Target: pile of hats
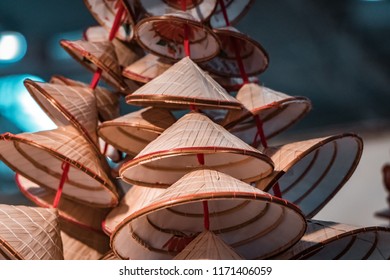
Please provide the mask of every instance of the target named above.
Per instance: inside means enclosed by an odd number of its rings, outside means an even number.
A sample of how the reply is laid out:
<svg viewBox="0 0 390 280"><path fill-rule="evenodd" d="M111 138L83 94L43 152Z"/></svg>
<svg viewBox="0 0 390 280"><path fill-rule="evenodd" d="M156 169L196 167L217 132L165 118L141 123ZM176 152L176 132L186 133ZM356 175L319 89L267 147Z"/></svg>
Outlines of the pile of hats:
<svg viewBox="0 0 390 280"><path fill-rule="evenodd" d="M83 40L61 42L61 46L73 57L94 73L90 85L56 75L47 83L25 80L25 86L36 101L58 126L55 130L14 135L7 133L0 135L0 158L17 173L16 179L21 192L41 208L0 206L0 257L24 259L118 259L283 259L306 258L329 259L388 259L390 255L390 231L383 227L360 228L334 223L311 220L341 188L354 172L362 153L362 139L349 133L270 147L268 141L304 117L311 109L311 102L305 97L292 97L260 85L257 76L268 68L269 56L261 45L232 26L245 14L254 1L214 0L83 0L101 26L87 29ZM15 242L15 232L30 229L30 225L19 227L25 223L34 224L33 234L29 234L40 246L22 238ZM120 117L119 98L132 105L145 107ZM26 219L30 212L53 216ZM101 78L112 90L98 86Z"/></svg>

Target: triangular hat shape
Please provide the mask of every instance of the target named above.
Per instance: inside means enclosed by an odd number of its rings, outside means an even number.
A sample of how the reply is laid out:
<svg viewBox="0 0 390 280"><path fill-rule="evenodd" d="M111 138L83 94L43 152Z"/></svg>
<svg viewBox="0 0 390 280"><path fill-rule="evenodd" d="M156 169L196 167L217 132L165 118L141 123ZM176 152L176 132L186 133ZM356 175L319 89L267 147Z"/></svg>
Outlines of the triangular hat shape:
<svg viewBox="0 0 390 280"><path fill-rule="evenodd" d="M269 64L269 58L267 53L263 47L259 43L248 36L240 32L232 26L213 30L218 37L221 43L221 50L219 54L212 59L201 65L211 73L222 76L229 77L240 77L242 76L240 68L237 62L237 53L238 53L243 65L243 69L248 76L258 75L266 70Z"/></svg>
<svg viewBox="0 0 390 280"><path fill-rule="evenodd" d="M184 109L189 109L191 105L199 109L208 109L212 108L219 109L241 109L241 104L234 98L228 94L224 88L223 88L193 62L190 58L186 57L172 66L165 72L148 83L141 87L132 94L126 96L126 102L130 104L145 106L151 106Z"/></svg>
<svg viewBox="0 0 390 280"><path fill-rule="evenodd" d="M299 209L287 201L274 197L228 175L208 169L190 172L158 196L145 207L125 218L116 228L111 238L111 247L118 256L125 259L170 259L179 252L169 246L170 242L180 242L184 239L190 240L198 234L204 231L203 201L208 201L210 231L215 233L241 256L246 259L268 258L289 248L300 239L306 228L306 222Z"/></svg>
<svg viewBox="0 0 390 280"><path fill-rule="evenodd" d="M250 9L255 0L219 0L217 7L210 19L210 25L214 28L218 28L223 27L227 25L223 14L224 13L221 7L220 1L223 1L230 24L235 25Z"/></svg>
<svg viewBox="0 0 390 280"><path fill-rule="evenodd" d="M139 110L120 117L114 120L105 122L99 126L98 131L99 136L116 148L133 156L137 155L147 145L153 140L157 138L162 132L173 124L176 120L170 111L162 109L153 108L149 107L144 109Z"/></svg>
<svg viewBox="0 0 390 280"><path fill-rule="evenodd" d="M71 126L65 126L54 130L31 133L24 133L15 135L8 133L0 135L0 159L6 163L9 167L40 186L53 190L57 189L63 172L62 168L64 162L70 163L70 167L67 180L64 185L63 192L63 196L76 201L89 205L102 208L115 206L118 202L118 195L114 184L103 169L100 158L97 157L91 145L76 129Z"/></svg>
<svg viewBox="0 0 390 280"><path fill-rule="evenodd" d="M48 209L22 206L0 205L0 260L14 259L25 260L59 260L64 258L57 213L55 209Z"/></svg>
<svg viewBox="0 0 390 280"><path fill-rule="evenodd" d="M135 32L137 40L141 47L149 52L161 57L176 61L186 57L186 52L184 46L185 30L188 29L188 39L190 50L190 56L193 61L202 62L209 60L217 55L220 50L220 44L218 39L212 30L202 23L196 20L189 14L185 12L176 12L159 16L149 17L142 20L137 24Z"/></svg>
<svg viewBox="0 0 390 280"><path fill-rule="evenodd" d="M285 94L254 83L250 83L244 85L238 92L236 97L243 105L244 109L236 112L229 111L222 125L234 134L247 143L252 143L257 132L257 128L254 116L258 115L263 124L264 135L268 139L282 132L303 118L311 109L311 101L305 97L293 97Z"/></svg>
<svg viewBox="0 0 390 280"><path fill-rule="evenodd" d="M326 260L334 260L338 259L345 260L390 260L390 229L386 227L360 227L333 222L329 222L314 220L309 220L307 229L305 234L299 242L287 251L279 255L274 257L274 259L303 259Z"/></svg>
<svg viewBox="0 0 390 280"><path fill-rule="evenodd" d="M86 205L75 202L65 197L62 197L57 208L60 218L77 225L94 231L102 231L101 225L109 210L102 208L90 207ZM16 174L16 182L18 187L22 194L38 206L45 208L51 208L55 197L55 191L42 187L22 176L20 174Z"/></svg>
<svg viewBox="0 0 390 280"><path fill-rule="evenodd" d="M280 189L283 198L297 205L308 218L310 218L320 211L348 180L355 170L361 158L363 147L363 143L361 138L354 134L342 134L338 135L292 143L276 147L270 147L264 150L264 153L270 157L274 161L275 167L273 174L259 181L256 186L260 189L272 192L271 187L278 181Z"/></svg>
<svg viewBox="0 0 390 280"><path fill-rule="evenodd" d="M273 165L272 161L258 150L248 145L227 131L221 126L213 122L207 117L199 113L188 113L166 130L162 134L143 149L134 159L127 162L122 166L119 172L121 177L124 181L132 184L159 187L167 187L175 182L188 172L201 168L198 158L198 154L204 154L204 163L203 167L220 171L247 182L252 182L265 177L269 175L273 169Z"/></svg>
<svg viewBox="0 0 390 280"><path fill-rule="evenodd" d="M242 260L242 258L229 246L216 235L210 231L205 231L200 234L183 249L179 254L175 256L174 260Z"/></svg>
<svg viewBox="0 0 390 280"><path fill-rule="evenodd" d="M103 87L97 87L93 90L96 100L97 110L99 117L100 121L106 121L114 119L120 116L119 103L119 94L112 92L107 89ZM55 84L59 84L71 86L76 86L88 88L90 87L87 84L82 82L73 80L59 75L51 76L50 83ZM91 111L95 111L93 107L88 109ZM85 109L85 113L89 112Z"/></svg>

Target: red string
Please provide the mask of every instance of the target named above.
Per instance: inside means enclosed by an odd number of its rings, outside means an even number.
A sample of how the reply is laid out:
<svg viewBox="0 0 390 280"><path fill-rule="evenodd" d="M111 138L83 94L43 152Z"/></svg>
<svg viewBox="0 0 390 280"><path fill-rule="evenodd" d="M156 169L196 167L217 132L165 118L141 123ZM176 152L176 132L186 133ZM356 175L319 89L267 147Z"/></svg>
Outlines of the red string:
<svg viewBox="0 0 390 280"><path fill-rule="evenodd" d="M105 142L103 151L103 155L106 155L108 150L108 144L109 143Z"/></svg>
<svg viewBox="0 0 390 280"><path fill-rule="evenodd" d="M210 223L209 218L209 212L208 205L208 201L203 201L203 205L204 217L204 228L207 230L209 230Z"/></svg>
<svg viewBox="0 0 390 280"><path fill-rule="evenodd" d="M219 0L219 4L220 4L224 19L225 19L226 26L230 26L231 25L227 14L227 10L225 4L223 0Z"/></svg>
<svg viewBox="0 0 390 280"><path fill-rule="evenodd" d="M181 5L182 11L186 11L187 9L187 0L181 0Z"/></svg>
<svg viewBox="0 0 390 280"><path fill-rule="evenodd" d="M263 128L263 123L259 116L257 115L253 116L253 117L255 121L257 129L257 133L260 137L261 142L263 147L266 148L268 148L267 140L266 139Z"/></svg>
<svg viewBox="0 0 390 280"><path fill-rule="evenodd" d="M62 170L63 170L60 182L53 202L53 207L56 208L57 208L61 198L63 189L65 183L68 179L68 175L70 167L70 164L66 162L63 162L61 166Z"/></svg>
<svg viewBox="0 0 390 280"><path fill-rule="evenodd" d="M121 1L119 1L118 11L117 12L112 26L109 35L109 41L112 41L115 37L116 34L119 29L121 22L122 17L124 13L124 7Z"/></svg>
<svg viewBox="0 0 390 280"><path fill-rule="evenodd" d="M186 24L184 24L184 47L185 55L188 57L192 56L191 55L190 45L189 38L189 26Z"/></svg>
<svg viewBox="0 0 390 280"><path fill-rule="evenodd" d="M98 68L97 68L94 74L90 84L90 88L94 90L97 86L101 77L102 73L102 69Z"/></svg>
<svg viewBox="0 0 390 280"><path fill-rule="evenodd" d="M280 188L279 182L277 182L272 188L275 196L279 198L282 198L282 194Z"/></svg>
<svg viewBox="0 0 390 280"><path fill-rule="evenodd" d="M241 57L240 50L240 46L234 37L231 37L231 42L233 45L233 46L235 53L237 63L239 68L240 74L243 80L244 85L245 84L249 83L249 79L247 74Z"/></svg>

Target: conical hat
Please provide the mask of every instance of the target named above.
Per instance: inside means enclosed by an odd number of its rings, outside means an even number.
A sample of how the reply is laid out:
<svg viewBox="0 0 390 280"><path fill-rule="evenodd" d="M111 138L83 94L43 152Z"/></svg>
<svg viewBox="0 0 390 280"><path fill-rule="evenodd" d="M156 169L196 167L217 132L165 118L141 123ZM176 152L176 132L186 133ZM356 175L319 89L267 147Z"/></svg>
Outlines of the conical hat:
<svg viewBox="0 0 390 280"><path fill-rule="evenodd" d="M100 258L100 260L120 260L122 259L118 258L112 250L109 251Z"/></svg>
<svg viewBox="0 0 390 280"><path fill-rule="evenodd" d="M256 187L262 190L271 191L271 187L278 181L283 198L288 200L299 206L306 217L311 218L323 208L326 204L340 189L348 180L355 170L360 160L362 154L363 144L362 139L354 134L341 134L327 137L308 140L284 145L277 147L270 147L264 150L265 154L272 158L275 164L275 170L273 174L258 182Z"/></svg>
<svg viewBox="0 0 390 280"><path fill-rule="evenodd" d="M118 11L118 7L117 2L126 2L127 0L112 1L110 0L84 0L85 4L93 16L99 23L101 25L108 31L110 31L113 25L116 15ZM123 17L124 19L116 34L119 39L126 41L131 41L133 37L133 29L134 19L132 18L130 13L126 12Z"/></svg>
<svg viewBox="0 0 390 280"><path fill-rule="evenodd" d="M155 199L147 206L125 218L116 228L111 238L111 246L115 253L122 258L139 259L168 259L179 253L174 249L169 250L167 244L182 239L188 239L195 236L204 230L203 201L208 201L210 229L245 259L267 258L290 247L298 241L304 233L306 226L306 222L300 211L292 204L284 200L274 197L228 175L213 170L198 170L187 174Z"/></svg>
<svg viewBox="0 0 390 280"><path fill-rule="evenodd" d="M175 256L174 260L199 260L203 259L208 260L242 260L242 258L229 246L216 235L210 231L205 231L200 234L184 248L185 249Z"/></svg>
<svg viewBox="0 0 390 280"><path fill-rule="evenodd" d="M225 173L244 181L249 182L268 176L273 171L273 162L259 151L246 144L219 125L213 122L205 116L199 113L189 113L181 118L173 125L166 130L156 139L144 148L134 159L127 162L122 166L119 172L122 179L127 182L138 185L167 187L175 182L186 173L201 168L197 158L197 154L204 154L205 160L204 167L217 170Z"/></svg>
<svg viewBox="0 0 390 280"><path fill-rule="evenodd" d="M217 2L223 1L230 24L234 25L247 13L251 6L256 0L220 0ZM221 8L221 4L219 2L215 11L210 19L210 25L214 28L218 28L223 27L227 25Z"/></svg>
<svg viewBox="0 0 390 280"><path fill-rule="evenodd" d="M219 76L214 74L210 74L213 79L224 88L229 92L236 92L240 90L243 86L244 82L242 78L234 77L227 77ZM259 80L257 76L252 76L254 77L248 77L250 83L259 83Z"/></svg>
<svg viewBox="0 0 390 280"><path fill-rule="evenodd" d="M90 144L76 129L71 126L65 126L54 130L31 133L24 133L16 135L9 133L0 135L0 159L4 161L11 169L39 185L51 189L57 190L63 172L62 166L65 161L70 164L68 179L64 184L63 195L73 200L89 205L100 207L110 207L115 206L118 202L118 195L115 186L103 169L100 160L96 155Z"/></svg>
<svg viewBox="0 0 390 280"><path fill-rule="evenodd" d="M131 92L139 87L133 82L129 80L125 81L121 75L121 70L113 43L108 41L102 42L90 42L78 40L76 41L61 40L60 43L63 48L75 59L88 68L90 71L95 72L99 68L103 71L102 78L109 84L115 88L123 91L127 90Z"/></svg>
<svg viewBox="0 0 390 280"><path fill-rule="evenodd" d="M143 57L127 67L123 70L122 75L127 78L141 83L146 83L150 81L163 73L173 65L165 59L159 57L152 54L148 54Z"/></svg>
<svg viewBox="0 0 390 280"><path fill-rule="evenodd" d="M188 26L188 33L190 49L190 56L193 61L200 62L209 60L218 54L220 47L219 40L212 30L193 18L190 14L182 12L177 12L161 16L149 17L142 20L137 24L135 33L138 43L146 50L158 56L173 60L179 60L185 57L184 40L185 26Z"/></svg>
<svg viewBox="0 0 390 280"><path fill-rule="evenodd" d="M14 259L35 260L59 260L64 258L57 213L55 209L48 209L22 206L0 205L0 260Z"/></svg>
<svg viewBox="0 0 390 280"><path fill-rule="evenodd" d="M361 228L354 226L339 223L314 220L309 220L307 229L305 234L299 242L291 248L280 255L273 257L276 259L304 259L327 260L343 259L346 260L363 260L367 259L376 260L390 260L390 229L386 227L365 227Z"/></svg>
<svg viewBox="0 0 390 280"><path fill-rule="evenodd" d="M141 87L132 94L126 96L126 102L130 104L145 106L150 106L189 109L191 104L195 106L199 109L205 108L226 109L241 109L241 103L231 96L217 83L207 74L202 70L190 59L187 57L172 66L162 74L148 83Z"/></svg>
<svg viewBox="0 0 390 280"><path fill-rule="evenodd" d="M182 0L142 0L144 1L139 1L148 14L155 16L160 16L170 13L181 12L182 8L181 4ZM186 0L186 12L192 16L195 20L204 22L209 19L216 7L217 0L210 0L206 1L200 0Z"/></svg>
<svg viewBox="0 0 390 280"><path fill-rule="evenodd" d="M151 107L139 110L120 117L114 120L105 122L100 125L98 129L99 136L107 142L114 146L115 148L134 156L138 154L146 145L159 136L162 132L173 124L176 120L172 113L164 109L150 108Z"/></svg>
<svg viewBox="0 0 390 280"><path fill-rule="evenodd" d="M90 207L83 204L77 203L65 197L62 197L57 207L59 216L65 220L85 228L96 231L102 231L101 225L109 210L109 209ZM18 187L22 194L37 205L44 208L51 208L55 197L55 191L41 187L35 183L25 178L19 174L16 174L16 182Z"/></svg>
<svg viewBox="0 0 390 280"><path fill-rule="evenodd" d="M269 58L267 53L263 47L257 42L233 27L229 26L224 28L214 29L215 34L217 35L221 43L221 52L214 58L202 64L202 67L211 73L222 76L231 77L241 77L241 73L237 61L237 56L236 51L239 52L245 72L249 76L253 76L264 72L268 66L269 62Z"/></svg>
<svg viewBox="0 0 390 280"><path fill-rule="evenodd" d="M111 92L107 89L103 87L96 87L93 92L94 92L96 99L97 110L100 118L104 121L111 120L120 116L119 103L119 97L117 93ZM59 84L71 86L76 86L88 88L90 85L61 76L56 75L51 77L50 82L54 84ZM90 111L95 111L91 104ZM73 98L69 98L69 101L73 101ZM58 102L62 104L64 103L62 100ZM83 112L88 113L88 109ZM84 99L82 98L76 98L79 99Z"/></svg>
<svg viewBox="0 0 390 280"><path fill-rule="evenodd" d="M160 188L156 188L137 186L132 186L131 188L125 195L120 202L118 206L111 210L102 224L105 233L110 236L114 230L116 226L128 216L137 211L143 208L147 205L157 196L164 192L164 189Z"/></svg>

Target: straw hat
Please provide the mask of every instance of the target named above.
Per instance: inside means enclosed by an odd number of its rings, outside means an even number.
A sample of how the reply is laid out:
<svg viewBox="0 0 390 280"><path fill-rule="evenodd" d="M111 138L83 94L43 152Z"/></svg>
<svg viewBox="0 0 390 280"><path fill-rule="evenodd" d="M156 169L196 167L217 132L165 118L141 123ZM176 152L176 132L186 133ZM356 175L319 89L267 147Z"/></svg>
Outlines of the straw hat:
<svg viewBox="0 0 390 280"><path fill-rule="evenodd" d="M220 0L217 2L223 1L230 24L234 25L247 13L254 2L254 0ZM223 14L220 3L218 3L217 7L210 19L210 25L215 28L223 27L227 25L225 20Z"/></svg>
<svg viewBox="0 0 390 280"><path fill-rule="evenodd" d="M96 155L90 144L76 129L71 126L65 126L54 130L31 133L24 133L16 135L10 133L0 134L0 159L6 163L13 170L39 185L46 188L55 190L58 186L63 172L62 166L65 161L70 164L68 179L64 184L63 195L68 198L85 204L97 207L110 207L115 206L118 202L118 195L114 184L102 168L100 159Z"/></svg>
<svg viewBox="0 0 390 280"><path fill-rule="evenodd" d="M120 260L122 259L118 258L112 250L109 251L100 258L100 260Z"/></svg>
<svg viewBox="0 0 390 280"><path fill-rule="evenodd" d="M184 248L185 249L174 257L174 260L199 260L203 259L210 260L242 260L242 258L229 246L216 235L212 232L206 230L200 234Z"/></svg>
<svg viewBox="0 0 390 280"><path fill-rule="evenodd" d="M119 172L122 179L127 182L137 185L141 185L157 187L166 187L172 184L185 174L201 167L197 159L197 155L204 154L205 161L204 167L220 171L247 182L253 182L269 175L273 169L273 164L271 160L256 149L246 144L219 125L213 122L205 116L199 113L190 113L185 115L142 150L134 159L124 163Z"/></svg>
<svg viewBox="0 0 390 280"><path fill-rule="evenodd" d="M57 213L56 209L48 209L22 206L0 205L0 260L14 259L25 260L59 260L64 258Z"/></svg>
<svg viewBox="0 0 390 280"><path fill-rule="evenodd" d="M147 83L158 76L163 73L172 66L172 63L164 59L159 57L152 54L148 54L143 57L130 65L123 70L122 75L127 78L141 83Z"/></svg>
<svg viewBox="0 0 390 280"><path fill-rule="evenodd" d="M211 73L211 77L219 84L229 92L234 92L238 91L243 87L244 83L244 82L242 78L234 77L227 77L219 76ZM254 76L252 77L248 77L250 83L259 83L259 81L258 77Z"/></svg>
<svg viewBox="0 0 390 280"><path fill-rule="evenodd" d="M305 259L328 260L345 259L354 260L363 260L367 259L376 260L390 260L390 229L386 227L367 227L359 228L354 226L333 222L329 222L314 220L309 220L307 229L305 234L299 242L287 251L274 257L274 259Z"/></svg>
<svg viewBox="0 0 390 280"><path fill-rule="evenodd" d="M237 50L242 61L245 72L248 76L253 76L264 72L268 66L269 62L269 58L267 53L263 47L259 43L248 36L240 32L232 26L213 30L218 37L221 43L221 52L214 58L202 64L202 67L211 73L222 76L229 77L241 77L241 72L237 64Z"/></svg>
<svg viewBox="0 0 390 280"><path fill-rule="evenodd" d="M253 116L259 116L263 124L264 135L268 139L276 135L290 127L304 117L311 109L311 101L305 97L293 97L253 83L249 83L244 85L237 94L236 98L243 104L244 110L235 112L229 111L222 125L231 132L247 143L252 144L254 137L257 132L257 127Z"/></svg>
<svg viewBox="0 0 390 280"><path fill-rule="evenodd" d="M111 237L111 247L118 256L125 259L170 259L179 252L174 248L168 249L170 242L182 243L186 240L191 240L204 229L203 201L207 201L210 215L210 229L241 256L248 259L267 258L290 247L302 237L306 227L306 222L300 211L292 204L284 200L274 197L228 175L212 170L198 170L187 174L157 197L145 207L133 213L124 219L116 228Z"/></svg>
<svg viewBox="0 0 390 280"><path fill-rule="evenodd" d="M220 47L219 40L212 30L193 18L190 14L182 12L177 12L161 16L149 17L142 20L137 24L135 31L136 38L139 44L146 50L158 56L173 60L179 60L186 56L184 45L184 35L186 27L188 27L188 34L192 61L201 62L209 60L218 54Z"/></svg>
<svg viewBox="0 0 390 280"><path fill-rule="evenodd" d="M101 224L110 209L94 208L78 203L64 197L62 197L57 207L59 216L63 219L67 221L88 229L100 232L102 231ZM55 195L55 191L44 188L16 173L16 182L18 187L22 194L37 205L44 208L51 208Z"/></svg>
<svg viewBox="0 0 390 280"><path fill-rule="evenodd" d="M105 122L100 125L98 129L98 133L100 137L118 149L131 155L135 156L148 144L162 133L166 129L172 125L176 120L170 111L166 110L149 107L144 109L139 110L120 117L114 120Z"/></svg>
<svg viewBox="0 0 390 280"><path fill-rule="evenodd" d="M341 188L348 180L355 170L362 155L363 143L361 138L354 134L342 134L337 135L297 142L276 147L270 147L262 151L267 155L272 158L275 164L275 169L272 175L258 182L256 187L262 190L272 192L271 187L278 181L283 198L288 200L300 207L300 208L307 218L311 218L323 208L326 204Z"/></svg>
<svg viewBox="0 0 390 280"><path fill-rule="evenodd" d="M182 8L181 4L182 0L141 0L140 3L148 14L154 16L161 16L170 13L181 12ZM217 0L186 0L186 13L190 14L192 17L198 21L207 21L210 17L215 9L216 8Z"/></svg>
<svg viewBox="0 0 390 280"><path fill-rule="evenodd" d="M130 104L145 106L165 107L179 109L189 109L191 105L196 106L197 109L208 109L212 108L219 109L241 109L241 103L231 96L216 82L207 74L196 65L190 58L186 57L172 66L162 74L148 83L141 87L133 93L126 96L126 102Z"/></svg>

